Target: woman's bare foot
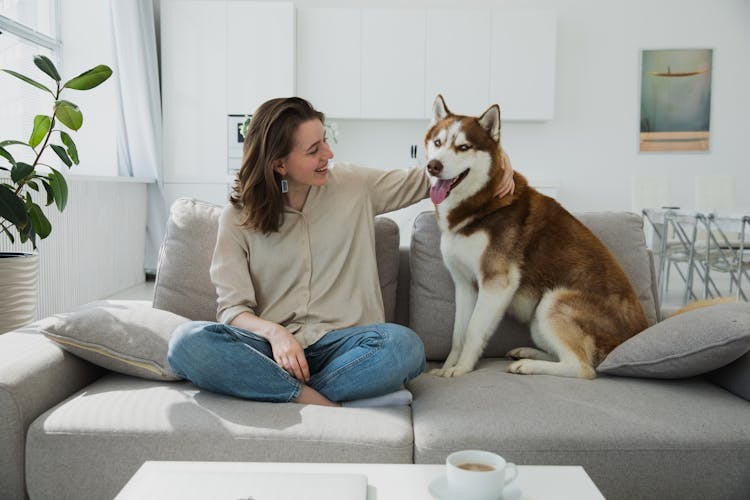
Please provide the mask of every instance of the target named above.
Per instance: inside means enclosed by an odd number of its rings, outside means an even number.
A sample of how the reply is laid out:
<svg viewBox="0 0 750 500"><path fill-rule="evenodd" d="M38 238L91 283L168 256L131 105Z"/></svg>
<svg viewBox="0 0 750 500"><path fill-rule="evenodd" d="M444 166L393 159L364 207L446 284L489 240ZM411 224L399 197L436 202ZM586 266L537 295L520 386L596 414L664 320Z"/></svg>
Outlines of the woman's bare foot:
<svg viewBox="0 0 750 500"><path fill-rule="evenodd" d="M311 404L334 407L340 407L340 404L331 401L315 390L308 386L303 385L300 394L293 402L301 404Z"/></svg>

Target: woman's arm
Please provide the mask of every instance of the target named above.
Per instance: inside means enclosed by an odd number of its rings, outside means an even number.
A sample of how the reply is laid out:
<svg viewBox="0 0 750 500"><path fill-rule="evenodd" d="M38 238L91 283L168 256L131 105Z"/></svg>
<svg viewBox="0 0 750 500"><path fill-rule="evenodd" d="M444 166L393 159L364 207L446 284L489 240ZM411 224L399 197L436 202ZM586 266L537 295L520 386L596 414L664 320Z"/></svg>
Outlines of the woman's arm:
<svg viewBox="0 0 750 500"><path fill-rule="evenodd" d="M407 170L400 169L385 171L373 169L360 169L368 189L376 213L379 214L399 209L417 202L429 196L430 182L425 166L415 166ZM496 197L500 198L514 193L513 169L509 158L506 153L502 151L501 162L503 175L496 191Z"/></svg>
<svg viewBox="0 0 750 500"><path fill-rule="evenodd" d="M400 209L413 204L429 196L430 182L425 168L421 166L415 166L407 169L384 170L362 167L355 167L354 174L367 192L372 203L375 214L380 214Z"/></svg>
<svg viewBox="0 0 750 500"><path fill-rule="evenodd" d="M209 272L217 294L217 321L223 323L230 324L234 317L243 312L256 313L257 303L255 290L249 269L250 249L239 226L239 211L228 204L220 216L217 236Z"/></svg>

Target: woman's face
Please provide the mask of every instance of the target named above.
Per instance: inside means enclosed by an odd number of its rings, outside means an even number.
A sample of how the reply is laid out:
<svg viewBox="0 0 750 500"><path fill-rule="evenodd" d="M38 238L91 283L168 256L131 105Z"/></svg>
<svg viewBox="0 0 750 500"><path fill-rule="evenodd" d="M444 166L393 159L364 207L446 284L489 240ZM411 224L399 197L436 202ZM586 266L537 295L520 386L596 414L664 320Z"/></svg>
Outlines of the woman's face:
<svg viewBox="0 0 750 500"><path fill-rule="evenodd" d="M313 119L300 124L294 134L292 150L282 162L281 167L276 170L281 174L286 176L290 189L311 186L321 186L326 184L328 179L328 163L334 156L326 140L324 126L319 120Z"/></svg>

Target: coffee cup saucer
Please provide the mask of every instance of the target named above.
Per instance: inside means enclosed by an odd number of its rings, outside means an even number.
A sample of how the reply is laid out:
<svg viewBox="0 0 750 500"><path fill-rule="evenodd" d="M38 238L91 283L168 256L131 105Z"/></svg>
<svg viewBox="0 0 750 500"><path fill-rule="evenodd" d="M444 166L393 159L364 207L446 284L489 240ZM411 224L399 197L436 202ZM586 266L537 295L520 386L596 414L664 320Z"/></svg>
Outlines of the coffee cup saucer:
<svg viewBox="0 0 750 500"><path fill-rule="evenodd" d="M459 500L460 496L450 490L446 474L442 474L430 482L428 486L428 490L432 497L437 500ZM520 488L516 479L514 479L504 487L502 493L493 500L520 500L522 493Z"/></svg>

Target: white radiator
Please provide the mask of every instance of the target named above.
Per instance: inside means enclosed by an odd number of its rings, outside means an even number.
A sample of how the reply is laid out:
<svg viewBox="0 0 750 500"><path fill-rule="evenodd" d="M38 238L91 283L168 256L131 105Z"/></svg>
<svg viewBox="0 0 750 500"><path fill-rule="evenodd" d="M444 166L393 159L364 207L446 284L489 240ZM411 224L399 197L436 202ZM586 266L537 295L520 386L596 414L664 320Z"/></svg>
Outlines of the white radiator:
<svg viewBox="0 0 750 500"><path fill-rule="evenodd" d="M53 204L46 208L36 199L52 224L52 233L47 239L37 241L40 264L37 319L56 313L65 312L90 301L100 299L145 281L144 250L146 230L147 192L148 179L113 177L68 176L69 197L67 206L61 214ZM11 245L6 235L0 233L0 252L17 251L32 252L31 243Z"/></svg>

